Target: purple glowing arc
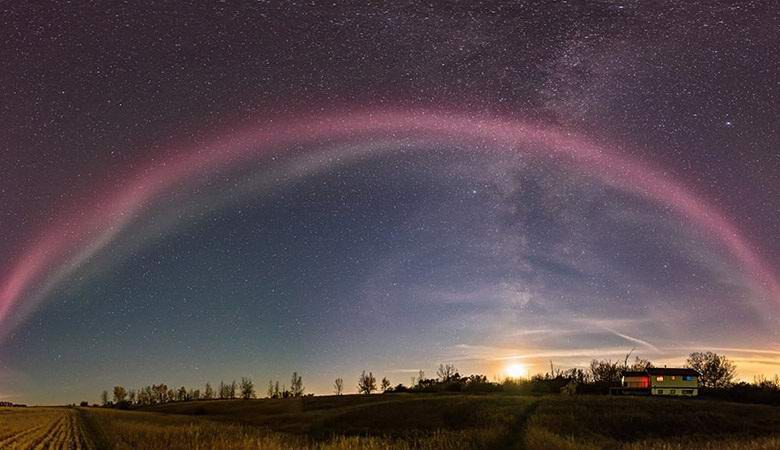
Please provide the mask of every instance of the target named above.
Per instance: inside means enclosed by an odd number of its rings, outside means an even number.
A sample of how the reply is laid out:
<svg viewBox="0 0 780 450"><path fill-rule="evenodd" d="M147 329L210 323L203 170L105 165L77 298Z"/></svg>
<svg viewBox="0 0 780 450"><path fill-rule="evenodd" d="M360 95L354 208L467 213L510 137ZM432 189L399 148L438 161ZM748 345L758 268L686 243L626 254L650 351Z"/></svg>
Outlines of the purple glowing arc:
<svg viewBox="0 0 780 450"><path fill-rule="evenodd" d="M325 141L418 136L449 140L470 139L496 143L495 151L513 151L516 144L526 152L561 155L575 169L615 187L668 207L721 242L740 264L759 289L775 301L780 300L780 286L771 267L764 262L746 237L720 212L676 179L654 167L581 136L559 128L492 117L463 115L438 111L373 110L311 116L292 120L270 121L266 125L246 127L226 134L203 145L170 152L166 158L147 165L131 175L121 187L100 192L84 203L94 205L91 211L71 211L40 232L3 271L5 275L0 284L0 330L7 330L44 297L50 288L111 242L124 226L136 218L157 196L198 175L212 173L293 145L317 144Z"/></svg>

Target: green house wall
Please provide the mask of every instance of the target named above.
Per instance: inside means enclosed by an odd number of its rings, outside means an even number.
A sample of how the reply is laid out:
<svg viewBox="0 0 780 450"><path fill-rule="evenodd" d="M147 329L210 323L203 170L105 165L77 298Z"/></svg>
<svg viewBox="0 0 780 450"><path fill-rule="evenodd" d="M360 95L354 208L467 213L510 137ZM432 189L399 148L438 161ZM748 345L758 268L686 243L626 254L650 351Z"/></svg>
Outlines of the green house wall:
<svg viewBox="0 0 780 450"><path fill-rule="evenodd" d="M696 377L691 380L683 380L681 376L670 376L664 375L662 381L658 381L657 376L650 376L650 385L652 395L662 395L685 396L698 395L698 381Z"/></svg>

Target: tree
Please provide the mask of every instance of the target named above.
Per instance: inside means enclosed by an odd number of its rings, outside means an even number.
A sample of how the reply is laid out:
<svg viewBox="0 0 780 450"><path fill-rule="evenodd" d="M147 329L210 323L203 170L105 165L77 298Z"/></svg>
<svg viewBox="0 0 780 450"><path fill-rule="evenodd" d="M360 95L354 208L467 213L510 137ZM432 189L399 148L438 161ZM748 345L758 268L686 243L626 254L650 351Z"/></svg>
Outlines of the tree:
<svg viewBox="0 0 780 450"><path fill-rule="evenodd" d="M391 385L389 380L385 377L383 377L381 381L381 385L380 385L382 392L387 392Z"/></svg>
<svg viewBox="0 0 780 450"><path fill-rule="evenodd" d="M109 394L108 392L104 390L101 394L101 402L102 406L108 406L109 404Z"/></svg>
<svg viewBox="0 0 780 450"><path fill-rule="evenodd" d="M168 389L167 385L163 384L153 385L151 388L153 392L153 398L156 403L165 403L168 399Z"/></svg>
<svg viewBox="0 0 780 450"><path fill-rule="evenodd" d="M653 364L648 360L643 359L636 355L634 362L630 365L627 366L627 370L636 371L643 371L649 368L654 368Z"/></svg>
<svg viewBox="0 0 780 450"><path fill-rule="evenodd" d="M218 395L219 399L225 399L229 397L229 387L223 382L225 381L220 381L219 390Z"/></svg>
<svg viewBox="0 0 780 450"><path fill-rule="evenodd" d="M137 394L136 390L132 389L130 389L128 393L128 400L130 404L135 404L136 402Z"/></svg>
<svg viewBox="0 0 780 450"><path fill-rule="evenodd" d="M411 381L411 386L413 387L417 385L423 380L425 379L425 373L421 368L418 372L417 377L412 376Z"/></svg>
<svg viewBox="0 0 780 450"><path fill-rule="evenodd" d="M203 398L209 400L214 398L214 392L212 387L208 381L205 386L205 390L204 393Z"/></svg>
<svg viewBox="0 0 780 450"><path fill-rule="evenodd" d="M578 368L571 368L561 372L561 377L575 382L575 383L582 384L587 383L591 381L591 376L586 372L582 369Z"/></svg>
<svg viewBox="0 0 780 450"><path fill-rule="evenodd" d="M149 405L154 404L155 398L154 392L152 386L147 386L143 388L139 394L139 402L143 405Z"/></svg>
<svg viewBox="0 0 780 450"><path fill-rule="evenodd" d="M776 375L771 379L763 375L755 375L754 378L753 385L761 389L770 390L780 390L780 375Z"/></svg>
<svg viewBox="0 0 780 450"><path fill-rule="evenodd" d="M187 389L183 386L181 386L177 391L175 395L176 401L185 401L187 398Z"/></svg>
<svg viewBox="0 0 780 450"><path fill-rule="evenodd" d="M121 403L125 401L127 396L127 392L125 388L121 386L115 386L113 389L113 393L114 403L117 404Z"/></svg>
<svg viewBox="0 0 780 450"><path fill-rule="evenodd" d="M695 370L700 373L699 382L703 387L720 388L727 387L732 383L736 370L736 366L724 356L709 352L692 352L687 360L687 366Z"/></svg>
<svg viewBox="0 0 780 450"><path fill-rule="evenodd" d="M590 368L591 376L594 382L615 383L620 381L622 367L619 362L613 362L610 360L597 360L593 359L590 364Z"/></svg>
<svg viewBox="0 0 780 450"><path fill-rule="evenodd" d="M231 399L235 399L236 398L237 388L237 384L235 380L233 380L229 386L228 384L228 393L227 397Z"/></svg>
<svg viewBox="0 0 780 450"><path fill-rule="evenodd" d="M255 397L254 385L251 379L242 377L240 384L240 388L241 398L247 400Z"/></svg>
<svg viewBox="0 0 780 450"><path fill-rule="evenodd" d="M343 383L344 383L342 378L337 378L334 383L334 387L336 395L342 395L343 391Z"/></svg>
<svg viewBox="0 0 780 450"><path fill-rule="evenodd" d="M282 398L282 393L280 389L279 381L277 380L274 385L274 393L273 397L276 398Z"/></svg>
<svg viewBox="0 0 780 450"><path fill-rule="evenodd" d="M304 386L302 382L302 377L297 374L297 372L293 372L291 380L290 395L294 397L301 397L304 392Z"/></svg>
<svg viewBox="0 0 780 450"><path fill-rule="evenodd" d="M364 370L359 378L358 387L358 392L369 395L377 389L376 384L376 379L370 371L368 376Z"/></svg>
<svg viewBox="0 0 780 450"><path fill-rule="evenodd" d="M442 382L448 382L452 380L457 372L457 370L454 365L450 364L440 364L437 370L437 378Z"/></svg>

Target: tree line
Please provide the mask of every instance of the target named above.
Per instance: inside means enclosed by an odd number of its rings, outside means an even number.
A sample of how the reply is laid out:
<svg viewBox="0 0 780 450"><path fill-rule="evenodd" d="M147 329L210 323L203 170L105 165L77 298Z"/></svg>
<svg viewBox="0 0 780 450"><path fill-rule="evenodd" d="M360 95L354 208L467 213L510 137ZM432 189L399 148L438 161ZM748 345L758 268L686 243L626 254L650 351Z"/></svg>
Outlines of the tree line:
<svg viewBox="0 0 780 450"><path fill-rule="evenodd" d="M491 381L484 375L476 374L462 376L453 364L440 364L434 377L427 377L422 369L412 379L408 386L401 383L393 386L387 376L378 381L373 372L362 371L357 380L356 386L358 394L388 393L474 392L601 393L620 382L623 371L641 371L654 367L653 362L636 356L630 361L633 349L621 360L601 360L593 359L587 369L578 368L560 369L551 364L549 372L534 375L529 378L507 378ZM154 405L177 401L192 401L222 399L252 399L258 397L252 378L242 377L240 381L222 382L214 388L207 382L204 388L169 387L162 383L129 390L122 386L114 386L113 392L103 391L101 395L102 406L126 407ZM755 397L759 396L756 392L780 393L780 377L756 377L753 383L735 383L736 365L724 356L711 352L694 352L687 357L686 366L700 373L699 384L706 392L721 391L713 395L727 396L737 392ZM293 371L289 386L273 380L269 380L265 397L274 399L297 398L306 396L302 376ZM333 393L340 395L344 394L345 383L343 378L336 378L333 384Z"/></svg>
<svg viewBox="0 0 780 450"><path fill-rule="evenodd" d="M100 402L101 406L126 407L155 405L178 401L222 400L233 399L249 399L258 398L253 380L247 377L242 377L240 382L232 381L228 383L221 381L218 386L214 387L208 381L202 390L198 388L189 388L182 386L178 388L170 387L163 383L150 385L136 389L127 389L123 386L114 386L112 392L105 390L101 393ZM305 390L302 377L297 372L293 372L289 389L286 385L280 385L279 381L269 381L267 396L271 398L290 398L301 397L305 395ZM81 402L81 406L87 406L89 402Z"/></svg>

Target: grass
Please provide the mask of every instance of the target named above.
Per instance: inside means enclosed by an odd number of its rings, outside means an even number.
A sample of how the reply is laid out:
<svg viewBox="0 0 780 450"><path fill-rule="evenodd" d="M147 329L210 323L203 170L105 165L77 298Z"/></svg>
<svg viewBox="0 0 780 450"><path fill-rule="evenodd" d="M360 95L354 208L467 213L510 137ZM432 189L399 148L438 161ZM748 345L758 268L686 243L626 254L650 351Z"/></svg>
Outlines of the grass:
<svg viewBox="0 0 780 450"><path fill-rule="evenodd" d="M335 396L280 400L259 400L205 401L165 404L134 412L97 408L37 408L0 410L0 448L13 448L218 449L266 448L271 449L458 449L462 448L505 449L668 449L761 449L780 448L780 407L740 404L706 400L591 396L567 397L563 396L457 395L416 395Z"/></svg>
<svg viewBox="0 0 780 450"><path fill-rule="evenodd" d="M780 408L758 405L749 405L714 401L641 397L585 397L581 398L549 397L543 402L529 421L527 437L534 446L545 437L559 448L574 448L571 443L576 443L584 448L657 448L663 443L670 445L683 445L687 448L707 447L712 442L718 445L729 439L744 442L780 436Z"/></svg>

